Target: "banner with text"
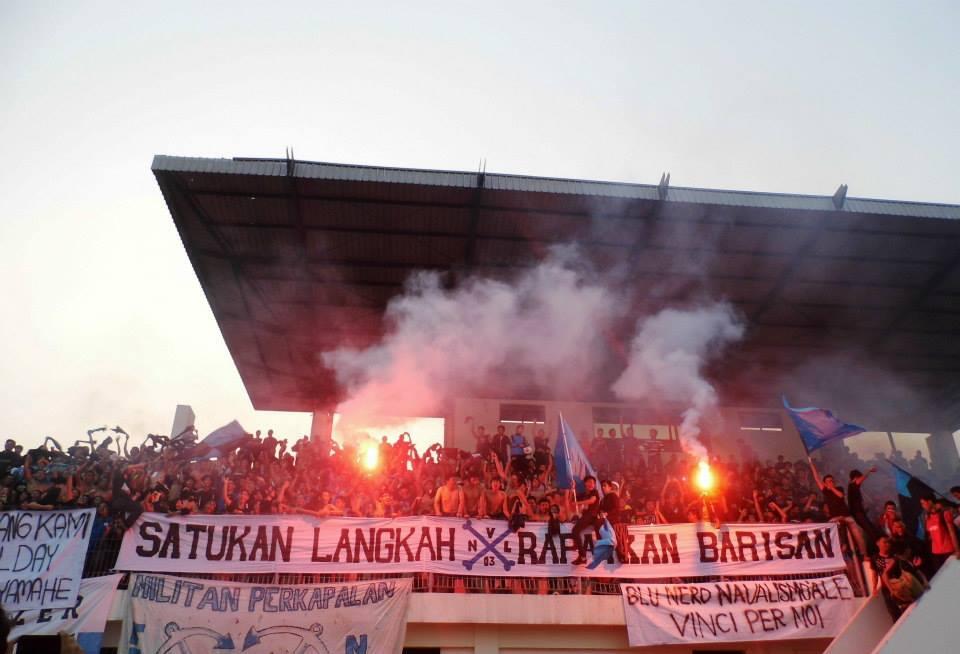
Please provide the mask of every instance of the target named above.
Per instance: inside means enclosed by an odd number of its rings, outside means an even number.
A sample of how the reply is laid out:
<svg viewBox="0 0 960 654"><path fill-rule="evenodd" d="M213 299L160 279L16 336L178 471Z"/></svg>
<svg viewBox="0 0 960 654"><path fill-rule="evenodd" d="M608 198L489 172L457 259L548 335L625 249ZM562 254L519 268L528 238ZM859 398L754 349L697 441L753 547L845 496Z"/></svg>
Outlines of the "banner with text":
<svg viewBox="0 0 960 654"><path fill-rule="evenodd" d="M650 578L716 575L764 575L838 571L844 568L835 524L728 524L716 529L707 524L681 524L629 527L626 562L612 558L592 571L570 564L578 556L568 523L559 536L549 536L546 523L530 522L514 533L505 521L425 517L386 519L346 518L321 519L287 515L227 516L143 514L124 537L116 569L160 572L205 573L215 570L226 573L310 572L315 573L378 573L431 572L455 575L506 576L571 576Z"/></svg>
<svg viewBox="0 0 960 654"><path fill-rule="evenodd" d="M778 639L831 638L838 634L860 605L846 577L838 575L818 579L752 582L721 582L694 584L621 584L624 611L630 647L688 643L735 642Z"/></svg>
<svg viewBox="0 0 960 654"><path fill-rule="evenodd" d="M95 509L69 511L14 511L0 512L0 603L8 611L73 607L76 602Z"/></svg>
<svg viewBox="0 0 960 654"><path fill-rule="evenodd" d="M13 611L8 615L12 626L10 641L15 642L23 636L36 635L55 635L61 633L66 633L74 635L84 654L99 654L101 647L104 631L110 612L117 586L123 574L117 574L101 577L82 579L76 604L71 608Z"/></svg>
<svg viewBox="0 0 960 654"><path fill-rule="evenodd" d="M264 654L276 652L295 652L307 654L334 654L401 653L405 637L407 610L413 580L400 578L366 582L317 585L257 585L171 577L137 573L130 581L130 613L124 624L120 652L127 654L203 654L233 650L247 654Z"/></svg>

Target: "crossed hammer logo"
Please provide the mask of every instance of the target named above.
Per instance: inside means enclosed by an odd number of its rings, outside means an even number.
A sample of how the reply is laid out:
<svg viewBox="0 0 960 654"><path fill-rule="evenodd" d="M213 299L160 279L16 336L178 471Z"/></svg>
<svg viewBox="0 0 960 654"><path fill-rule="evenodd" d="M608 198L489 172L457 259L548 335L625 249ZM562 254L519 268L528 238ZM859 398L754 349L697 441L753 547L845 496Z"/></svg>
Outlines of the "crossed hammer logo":
<svg viewBox="0 0 960 654"><path fill-rule="evenodd" d="M472 533L483 546L471 560L461 562L468 571L472 570L473 566L479 561L488 553L492 553L495 557L499 559L505 571L509 571L514 566L515 562L508 559L497 549L497 545L513 532L508 527L491 541L473 527L470 519L467 519L463 526L464 529Z"/></svg>

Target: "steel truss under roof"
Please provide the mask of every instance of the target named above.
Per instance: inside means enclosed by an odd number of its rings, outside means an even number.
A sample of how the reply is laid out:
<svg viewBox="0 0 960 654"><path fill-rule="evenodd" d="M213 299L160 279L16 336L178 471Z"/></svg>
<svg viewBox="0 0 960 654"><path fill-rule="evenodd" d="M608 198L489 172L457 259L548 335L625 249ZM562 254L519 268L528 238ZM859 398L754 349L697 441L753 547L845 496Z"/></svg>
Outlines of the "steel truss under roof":
<svg viewBox="0 0 960 654"><path fill-rule="evenodd" d="M777 402L791 371L813 359L837 354L889 372L946 415L957 403L960 342L960 206L850 198L842 186L834 196L790 195L671 187L666 177L656 186L481 173L404 169L265 159L208 159L156 156L152 167L191 261L255 408L306 411L332 407L343 397L331 372L323 367L317 354L342 345L367 345L381 338L383 310L411 272L420 269L449 271L452 286L472 273L506 279L539 260L553 243L576 242L597 268L625 270L636 315L707 293L730 300L749 321L748 336L710 370L725 403L769 406ZM609 400L600 389L584 389L584 400ZM632 323L612 341L627 342ZM922 410L904 399L903 412Z"/></svg>

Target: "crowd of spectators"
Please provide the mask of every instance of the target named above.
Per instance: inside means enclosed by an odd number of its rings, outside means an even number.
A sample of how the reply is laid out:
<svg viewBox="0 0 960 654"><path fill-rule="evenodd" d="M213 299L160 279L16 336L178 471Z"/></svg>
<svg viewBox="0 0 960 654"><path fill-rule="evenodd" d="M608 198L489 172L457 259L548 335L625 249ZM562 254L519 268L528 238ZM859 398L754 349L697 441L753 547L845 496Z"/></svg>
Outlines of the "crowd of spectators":
<svg viewBox="0 0 960 654"><path fill-rule="evenodd" d="M896 581L916 578L921 588L947 556L960 555L956 534L957 512L944 498L924 498L924 510L914 531L907 529L894 502L872 504L863 490L878 468L849 469L848 479L818 470L811 460L759 460L744 443L738 456L713 457L710 463L717 483L707 492L692 482L698 462L652 430L645 439L637 438L631 427L598 431L593 437L580 439L599 476L579 489L558 488L550 442L541 425L528 435L526 425L498 425L492 433L470 421L475 444L471 451L434 445L419 453L408 433L374 442L367 437L344 445L301 438L291 445L271 432L247 435L213 458L191 430L174 438L150 436L139 446L129 448L129 436L118 427L98 443L92 433L65 450L49 437L42 446L28 450L8 439L0 456L0 505L4 509L96 508L97 518L91 541L91 566L108 565L111 554L101 543L116 543L141 512L274 514L291 513L318 516L394 517L416 515L464 516L507 520L518 529L525 521L572 522L581 555L576 563L586 563L583 534L604 525L655 524L687 522L838 522L860 555L871 558L879 587L916 590L916 585ZM960 487L951 491L960 500Z"/></svg>

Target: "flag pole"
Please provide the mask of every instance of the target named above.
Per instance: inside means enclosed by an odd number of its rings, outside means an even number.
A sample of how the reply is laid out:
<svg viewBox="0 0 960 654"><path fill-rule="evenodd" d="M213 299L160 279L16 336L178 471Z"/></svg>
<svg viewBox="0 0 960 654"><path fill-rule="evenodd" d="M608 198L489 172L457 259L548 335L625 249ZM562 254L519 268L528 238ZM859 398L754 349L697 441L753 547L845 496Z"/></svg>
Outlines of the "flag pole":
<svg viewBox="0 0 960 654"><path fill-rule="evenodd" d="M573 471L570 467L570 446L567 438L566 429L563 427L566 423L562 415L562 411L559 411L559 423L560 433L563 440L564 447L564 451L566 458L564 465L566 466L570 478L571 488L566 490L573 490L574 508L576 512L577 504L576 483L574 479Z"/></svg>

